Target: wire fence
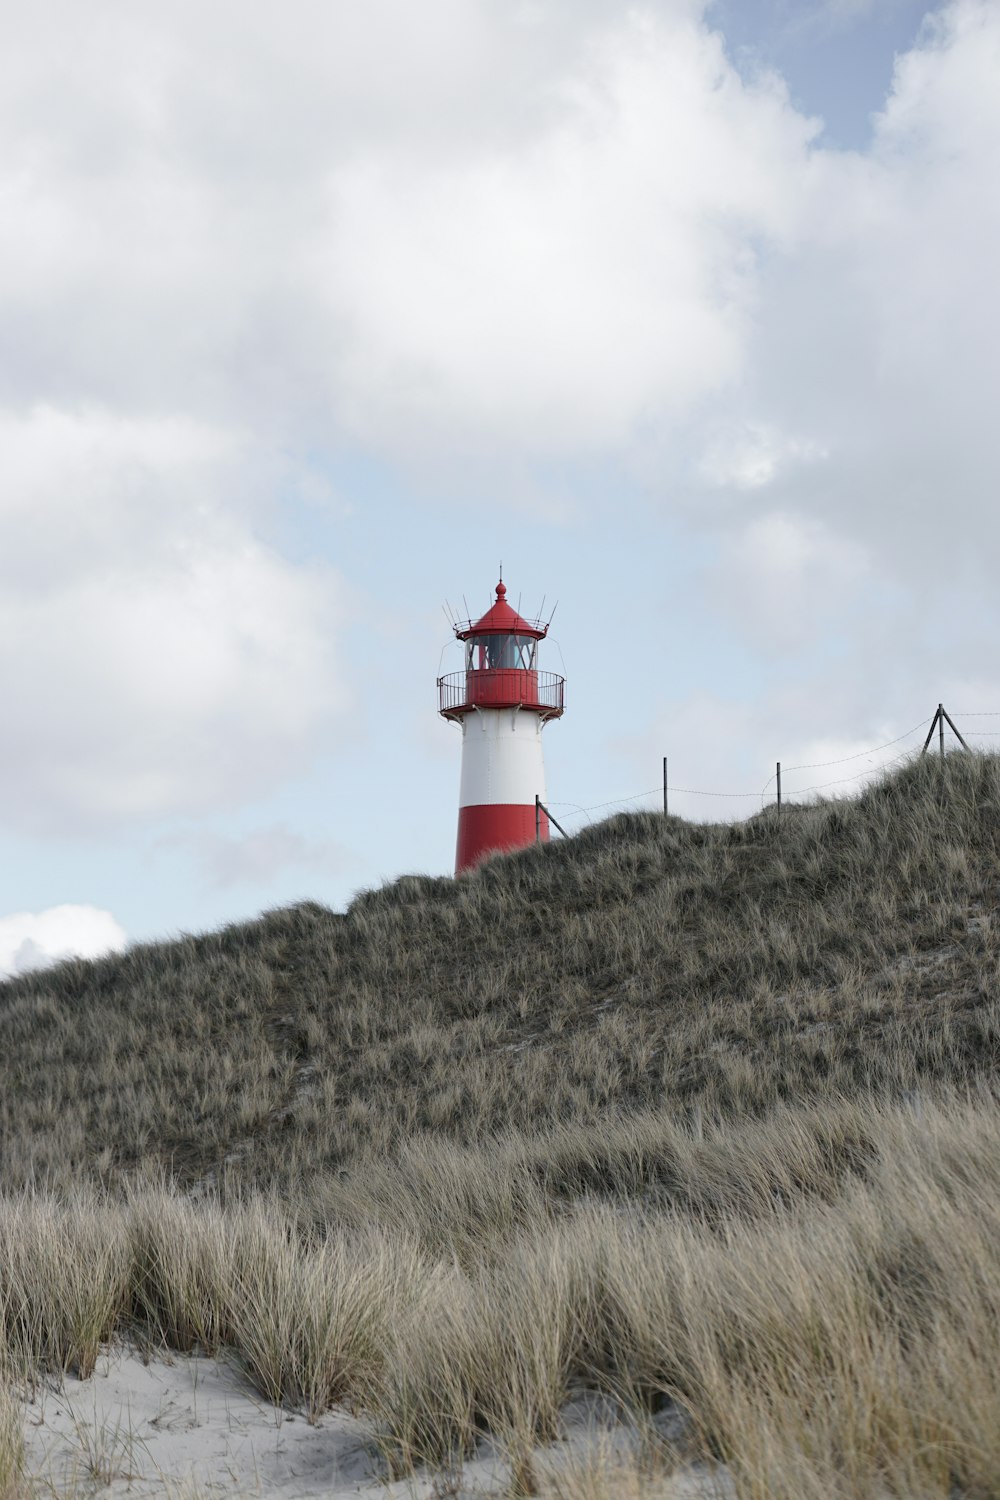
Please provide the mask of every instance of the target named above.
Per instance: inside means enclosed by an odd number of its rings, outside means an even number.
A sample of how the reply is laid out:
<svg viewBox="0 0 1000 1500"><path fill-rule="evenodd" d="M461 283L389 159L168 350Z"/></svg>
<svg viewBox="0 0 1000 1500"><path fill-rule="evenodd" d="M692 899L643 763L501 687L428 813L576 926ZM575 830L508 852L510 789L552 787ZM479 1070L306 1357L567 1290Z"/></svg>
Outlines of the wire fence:
<svg viewBox="0 0 1000 1500"><path fill-rule="evenodd" d="M585 806L571 802L551 801L551 807L572 810L559 814L567 822L581 817L593 822L591 815L613 808L624 810L651 797L662 798L665 806L669 795L756 801L763 807L769 790L780 774L777 764L762 788L753 790L725 790L677 786L664 779L660 784L633 794ZM780 771L788 775L797 771L835 767L862 760L912 740L930 726L923 748L927 748L942 711L940 705L938 710L901 734L876 746L833 759L782 766ZM911 757L915 747L909 744L906 749L865 769L809 786L779 791L776 800L780 803L851 783L855 785L903 763ZM969 711L944 716L960 720L1000 719L1000 711ZM976 730L963 727L962 738L1000 739L1000 730Z"/></svg>

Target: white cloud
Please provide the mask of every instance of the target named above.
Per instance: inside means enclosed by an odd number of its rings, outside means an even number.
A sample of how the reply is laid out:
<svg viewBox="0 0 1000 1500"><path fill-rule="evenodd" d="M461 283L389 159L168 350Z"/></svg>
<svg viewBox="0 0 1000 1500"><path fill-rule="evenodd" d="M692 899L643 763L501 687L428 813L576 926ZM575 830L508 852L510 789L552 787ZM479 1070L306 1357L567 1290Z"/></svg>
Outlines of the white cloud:
<svg viewBox="0 0 1000 1500"><path fill-rule="evenodd" d="M36 913L23 912L0 918L0 979L48 966L68 957L94 958L109 952L121 950L125 946L126 934L110 912L88 905L65 904Z"/></svg>
<svg viewBox="0 0 1000 1500"><path fill-rule="evenodd" d="M324 632L332 625L324 577L298 576L280 559L248 543L239 551L206 552L121 578L83 578L57 596L0 603L0 676L5 684L7 729L0 752L0 770L8 787L27 800L26 821L100 821L237 803L309 757L313 734L337 705L337 673ZM20 822L16 801L7 817Z"/></svg>
<svg viewBox="0 0 1000 1500"><path fill-rule="evenodd" d="M392 448L463 441L550 451L567 443L606 446L628 441L636 425L681 410L738 373L754 285L755 240L782 236L812 127L792 111L777 80L742 85L693 0L622 10L608 0L509 7L492 0L431 0L417 10L399 0L343 9L305 0L292 13L267 4L174 5L155 14L104 8L96 22L51 2L26 17L0 63L0 317L11 353L0 389L63 405L80 393L122 407L178 402L216 420L248 417L275 433L325 419Z"/></svg>
<svg viewBox="0 0 1000 1500"><path fill-rule="evenodd" d="M362 435L391 431L405 442L506 445L541 453L626 447L645 423L672 422L739 375L754 297L756 242L781 239L792 223L792 193L805 168L811 125L793 112L775 79L746 87L726 61L720 42L688 12L660 20L633 11L627 24L594 39L578 76L558 80L559 111L551 123L528 142L509 141L470 160L429 162L404 151L368 153L330 179L330 230L313 263L341 336L334 385L344 415Z"/></svg>
<svg viewBox="0 0 1000 1500"><path fill-rule="evenodd" d="M257 540L234 501L234 491L254 491L257 453L241 435L178 418L129 419L94 410L73 414L44 409L0 420L0 439L10 462L0 504L0 678L6 724L0 750L7 824L24 827L78 826L239 802L306 762L346 701L343 676L335 655L339 582L329 569L295 566Z"/></svg>
<svg viewBox="0 0 1000 1500"><path fill-rule="evenodd" d="M305 0L292 12L261 3L87 12L51 1L26 14L0 60L0 321L9 355L0 378L0 402L91 400L128 411L183 411L215 426L252 426L276 450L346 430L388 451L451 457L458 448L530 455L610 450L631 455L658 436L680 454L679 424L705 417L709 428L693 467L717 475L709 448L723 429L776 434L780 453L798 442L876 473L926 395L928 356L978 352L946 391L943 430L970 420L994 332L971 296L995 260L996 9L982 0L955 0L901 64L870 155L822 153L776 77L741 81L695 0L669 0L623 9L609 0L503 5L496 0L382 0L358 9ZM732 469L735 483L766 484L781 474L751 452ZM883 440L863 448L876 412Z"/></svg>
<svg viewBox="0 0 1000 1500"><path fill-rule="evenodd" d="M744 639L771 656L779 657L808 649L836 617L845 618L869 572L869 560L861 544L836 533L822 521L777 511L760 514L727 534L710 575L713 596L720 610L728 614Z"/></svg>
<svg viewBox="0 0 1000 1500"><path fill-rule="evenodd" d="M713 485L751 491L766 487L792 465L822 461L827 455L821 446L809 440L781 433L770 425L749 421L731 430L723 430L716 439L708 444L700 460L700 473Z"/></svg>
<svg viewBox="0 0 1000 1500"><path fill-rule="evenodd" d="M795 195L795 223L783 242L759 260L755 311L740 381L697 415L681 441L657 441L643 469L671 506L684 505L691 526L714 534L716 562L706 579L710 594L765 656L813 652L820 637L835 645L837 664L823 663L824 674L850 668L858 707L871 691L900 698L903 722L926 697L935 700L957 672L994 678L992 658L1000 619L991 573L1000 538L1000 430L993 411L1000 329L994 270L1000 259L1000 201L995 188L1000 132L1000 9L981 0L957 0L926 23L918 45L898 60L892 90L867 153L813 150Z"/></svg>
<svg viewBox="0 0 1000 1500"><path fill-rule="evenodd" d="M58 588L64 581L93 571L126 569L137 556L155 558L182 551L198 539L219 545L232 523L225 505L236 485L254 485L250 446L241 433L183 415L131 416L93 405L66 409L36 404L25 411L0 411L0 450L3 454L3 479L0 488L0 575L6 587L26 591Z"/></svg>

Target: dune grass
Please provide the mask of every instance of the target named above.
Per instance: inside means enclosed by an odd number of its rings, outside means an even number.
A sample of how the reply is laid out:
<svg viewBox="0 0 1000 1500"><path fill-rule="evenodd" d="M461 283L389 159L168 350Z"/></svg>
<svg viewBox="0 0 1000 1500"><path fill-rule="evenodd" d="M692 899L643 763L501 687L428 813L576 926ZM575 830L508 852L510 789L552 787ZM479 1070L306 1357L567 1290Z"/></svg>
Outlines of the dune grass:
<svg viewBox="0 0 1000 1500"><path fill-rule="evenodd" d="M545 1468L536 1451L560 1436L566 1402L582 1390L600 1391L637 1427L670 1402L684 1420L674 1441L661 1444L659 1472L692 1460L722 1465L735 1493L746 1500L838 1495L992 1496L1000 1489L1000 1112L986 1095L901 1105L843 1104L835 1132L824 1105L803 1112L782 1163L781 1134L720 1126L713 1139L691 1142L706 1180L726 1181L741 1152L750 1178L791 1183L812 1149L818 1161L831 1140L865 1142L848 1163L828 1158L825 1183L805 1183L802 1193L728 1194L726 1211L694 1215L657 1192L565 1200L539 1186L531 1220L481 1219L478 1255L461 1226L462 1260L444 1255L440 1233L425 1243L385 1224L361 1232L329 1224L322 1234L276 1197L193 1204L175 1190L146 1190L125 1201L83 1193L67 1203L28 1193L0 1204L0 1281L6 1290L1 1342L14 1369L90 1369L98 1346L123 1335L147 1346L230 1348L266 1399L304 1407L314 1419L341 1401L372 1417L392 1473L429 1465L454 1473L488 1434L508 1452L523 1489L546 1490ZM466 1167L482 1179L522 1170L473 1147ZM0 1463L17 1476L17 1432L0 1409Z"/></svg>
<svg viewBox="0 0 1000 1500"><path fill-rule="evenodd" d="M25 1466L22 1408L17 1395L17 1387L10 1370L0 1368L0 1500L14 1500L22 1491Z"/></svg>
<svg viewBox="0 0 1000 1500"><path fill-rule="evenodd" d="M344 916L306 905L220 932L27 976L1 987L0 1354L15 1384L41 1369L90 1371L100 1346L119 1336L153 1347L233 1351L264 1396L320 1414L341 1401L370 1416L392 1473L430 1464L450 1474L488 1434L502 1445L521 1493L654 1495L674 1464L713 1464L742 1500L1000 1494L1000 917L1000 759L957 755L914 763L853 799L711 828L655 816L615 818L567 842L495 860L459 882L414 876L358 898ZM560 1435L566 1402L583 1389L600 1393L650 1440L645 1457L545 1468L543 1446ZM19 1484L17 1430L0 1406L0 1495ZM670 1440L656 1438L660 1412L673 1414Z"/></svg>
<svg viewBox="0 0 1000 1500"><path fill-rule="evenodd" d="M614 818L568 841L496 859L462 880L410 877L359 897L343 916L310 904L272 913L253 923L24 976L0 987L0 1043L8 1080L0 1096L0 1185L71 1185L82 1174L113 1184L156 1162L176 1181L288 1186L393 1156L417 1136L481 1141L666 1106L679 1118L765 1115L778 1101L906 1090L975 1077L991 1065L999 1040L995 874L1000 838L1000 774L997 757L954 755L943 764L919 760L850 802L764 813L738 825L701 826L650 814Z"/></svg>

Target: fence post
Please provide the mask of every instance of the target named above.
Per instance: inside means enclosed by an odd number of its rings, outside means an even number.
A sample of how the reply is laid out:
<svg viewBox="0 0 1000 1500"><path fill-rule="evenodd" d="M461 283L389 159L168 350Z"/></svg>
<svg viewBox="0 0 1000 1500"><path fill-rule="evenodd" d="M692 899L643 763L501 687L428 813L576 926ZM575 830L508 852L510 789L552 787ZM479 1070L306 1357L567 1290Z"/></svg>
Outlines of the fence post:
<svg viewBox="0 0 1000 1500"><path fill-rule="evenodd" d="M776 765L777 797L777 807L779 814L782 802L781 777L781 764L779 760Z"/></svg>
<svg viewBox="0 0 1000 1500"><path fill-rule="evenodd" d="M946 711L941 707L941 716L946 720L959 742L965 750L969 749L968 744L958 730L953 721Z"/></svg>
<svg viewBox="0 0 1000 1500"><path fill-rule="evenodd" d="M663 807L664 815L668 815L668 759L665 755L663 758Z"/></svg>
<svg viewBox="0 0 1000 1500"><path fill-rule="evenodd" d="M565 830L545 805L541 803L540 796L536 793L535 805L536 811L536 842L541 844L540 818L541 812L545 813L548 823L555 827L564 839L569 837Z"/></svg>
<svg viewBox="0 0 1000 1500"><path fill-rule="evenodd" d="M926 754L932 740L936 727L939 735L939 753L943 760L945 754L944 743L944 728L946 722L965 751L969 749L967 742L958 730L953 720L940 703L933 718L921 751L922 755Z"/></svg>

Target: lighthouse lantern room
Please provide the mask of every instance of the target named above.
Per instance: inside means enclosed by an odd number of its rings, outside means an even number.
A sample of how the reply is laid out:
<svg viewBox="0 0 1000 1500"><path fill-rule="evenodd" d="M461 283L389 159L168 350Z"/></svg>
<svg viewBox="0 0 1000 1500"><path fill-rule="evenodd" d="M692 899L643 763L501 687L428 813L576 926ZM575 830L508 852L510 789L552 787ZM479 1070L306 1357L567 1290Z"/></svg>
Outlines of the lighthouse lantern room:
<svg viewBox="0 0 1000 1500"><path fill-rule="evenodd" d="M494 604L479 620L455 623L455 633L465 650L465 670L438 678L439 711L444 718L462 726L462 758L456 862L456 875L473 867L490 853L518 848L533 841L536 835L536 798L545 799L541 730L547 722L563 715L564 677L538 669L539 645L548 632L548 623L524 619L506 600L506 586L499 581ZM549 837L548 817L541 812L539 830L544 841Z"/></svg>

